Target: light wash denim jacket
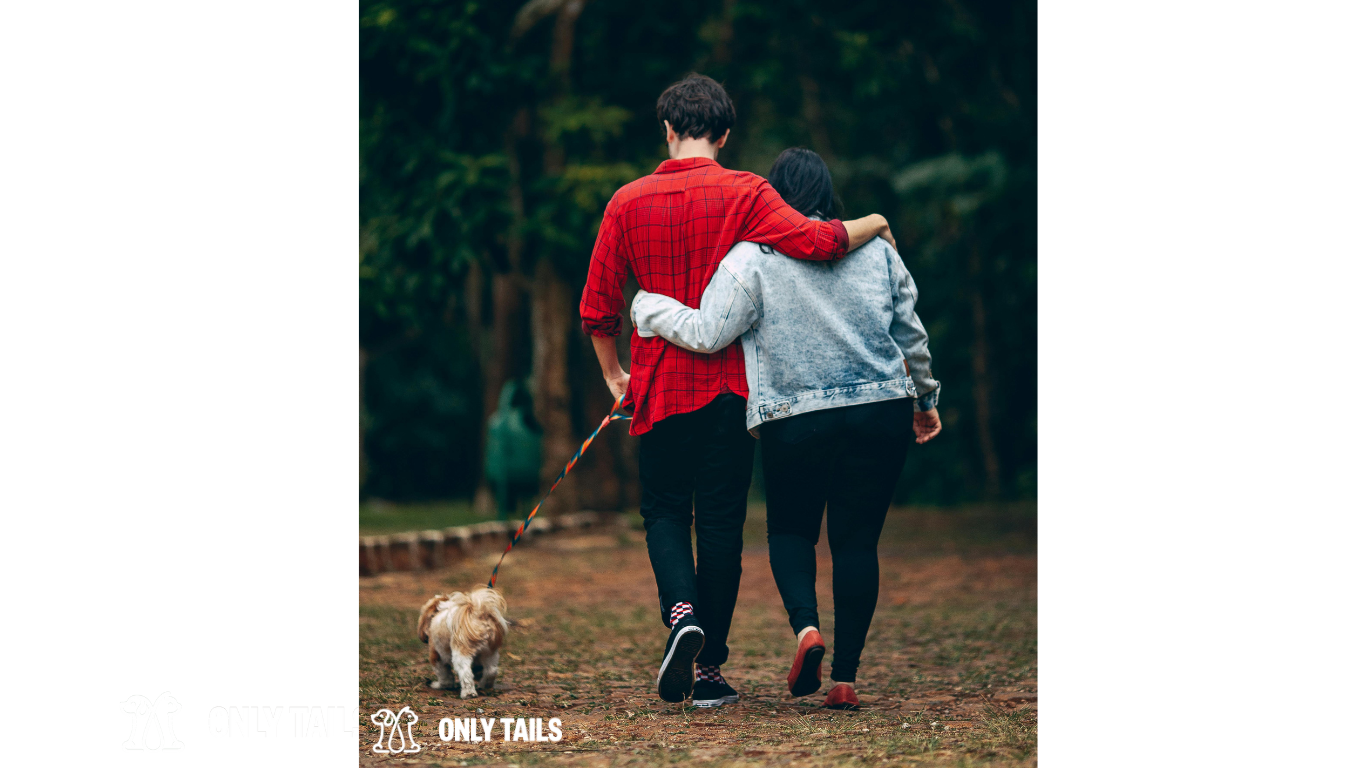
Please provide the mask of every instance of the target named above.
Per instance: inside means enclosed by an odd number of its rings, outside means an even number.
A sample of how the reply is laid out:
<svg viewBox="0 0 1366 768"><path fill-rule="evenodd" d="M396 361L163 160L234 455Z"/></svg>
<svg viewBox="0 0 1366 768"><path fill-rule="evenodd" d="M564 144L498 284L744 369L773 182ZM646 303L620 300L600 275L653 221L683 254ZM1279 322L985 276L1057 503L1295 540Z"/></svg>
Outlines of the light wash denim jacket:
<svg viewBox="0 0 1366 768"><path fill-rule="evenodd" d="M897 253L883 238L875 238L838 261L817 262L793 259L752 242L739 242L725 255L695 310L668 296L639 291L631 306L631 319L642 337L658 335L683 348L708 355L741 338L749 392L746 427L754 434L761 423L812 411L906 397L916 397L916 410L925 411L936 407L941 384L933 378L927 333L913 309L918 295L914 281Z"/></svg>

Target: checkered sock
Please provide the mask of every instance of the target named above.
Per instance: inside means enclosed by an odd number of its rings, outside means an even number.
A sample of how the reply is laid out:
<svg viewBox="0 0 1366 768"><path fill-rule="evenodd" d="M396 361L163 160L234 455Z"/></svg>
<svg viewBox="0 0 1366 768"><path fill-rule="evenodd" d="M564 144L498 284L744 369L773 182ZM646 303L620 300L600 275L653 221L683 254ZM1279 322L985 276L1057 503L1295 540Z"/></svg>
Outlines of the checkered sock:
<svg viewBox="0 0 1366 768"><path fill-rule="evenodd" d="M724 685L726 682L721 673L719 666L697 664L696 680L701 681L708 681Z"/></svg>
<svg viewBox="0 0 1366 768"><path fill-rule="evenodd" d="M671 611L670 622L670 627L673 628L683 617L693 615L693 606L688 602L679 602L674 605Z"/></svg>

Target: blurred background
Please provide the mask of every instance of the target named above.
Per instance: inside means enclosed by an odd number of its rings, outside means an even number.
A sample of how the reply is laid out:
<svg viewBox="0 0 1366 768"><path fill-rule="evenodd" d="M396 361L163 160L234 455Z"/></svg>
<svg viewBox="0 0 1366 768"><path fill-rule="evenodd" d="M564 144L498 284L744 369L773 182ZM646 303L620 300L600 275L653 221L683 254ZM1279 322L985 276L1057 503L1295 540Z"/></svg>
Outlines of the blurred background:
<svg viewBox="0 0 1366 768"><path fill-rule="evenodd" d="M527 2L361 1L360 461L361 531L449 525L491 515L501 500L525 512L612 404L576 310L603 207L618 187L651 171L668 156L653 112L664 87L695 70L725 84L739 119L719 163L763 175L782 148L805 145L829 163L847 217L884 213L921 294L917 310L928 330L946 430L927 446L913 447L898 489L898 503L950 508L1031 506L1036 494L1036 10L1033 2L746 2L723 0L668 4L599 0L531 0ZM623 423L608 426L552 499L549 510L629 510L639 504L634 442ZM763 479L756 466L755 496L762 498ZM623 361L630 355L625 334L618 342Z"/></svg>

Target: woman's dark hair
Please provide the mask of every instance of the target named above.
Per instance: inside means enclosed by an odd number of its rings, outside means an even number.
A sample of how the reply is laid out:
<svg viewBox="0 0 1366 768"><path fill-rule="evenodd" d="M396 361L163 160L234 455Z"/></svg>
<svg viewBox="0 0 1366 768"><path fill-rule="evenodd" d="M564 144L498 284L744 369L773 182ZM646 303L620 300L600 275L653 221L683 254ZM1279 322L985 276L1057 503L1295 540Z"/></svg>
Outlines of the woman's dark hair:
<svg viewBox="0 0 1366 768"><path fill-rule="evenodd" d="M663 124L666 119L680 138L699 138L714 143L735 125L736 117L735 109L723 86L711 78L694 73L666 88L657 101L656 110L661 131L667 132Z"/></svg>
<svg viewBox="0 0 1366 768"><path fill-rule="evenodd" d="M827 166L819 154L805 148L795 147L784 150L775 161L769 172L768 181L789 206L806 216L815 215L825 219L836 217L840 206L834 191L831 175Z"/></svg>

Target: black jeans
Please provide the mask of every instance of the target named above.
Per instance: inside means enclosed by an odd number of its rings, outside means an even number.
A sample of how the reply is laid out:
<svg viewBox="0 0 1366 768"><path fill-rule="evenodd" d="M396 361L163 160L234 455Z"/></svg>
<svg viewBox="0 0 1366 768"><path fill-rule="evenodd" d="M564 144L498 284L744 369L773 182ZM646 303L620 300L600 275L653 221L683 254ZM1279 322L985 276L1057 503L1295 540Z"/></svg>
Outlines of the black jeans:
<svg viewBox="0 0 1366 768"><path fill-rule="evenodd" d="M697 664L720 665L728 658L727 639L741 576L742 531L746 515L746 502L751 479L755 441L745 429L745 399L727 392L697 411L669 416L640 437L639 457L642 494L641 507L650 558L659 594L662 621L668 626L671 607L679 602L691 602L697 621L707 636ZM696 521L697 557L694 569L691 529Z"/></svg>
<svg viewBox="0 0 1366 768"><path fill-rule="evenodd" d="M853 683L866 637L877 602L879 585L877 545L898 477L904 464L912 434L913 400L907 398L810 412L764 424L761 428L770 564L794 633L807 626L820 627L815 589L816 565L815 547L819 539L822 516L828 503L827 529L832 556L835 624L831 680Z"/></svg>

